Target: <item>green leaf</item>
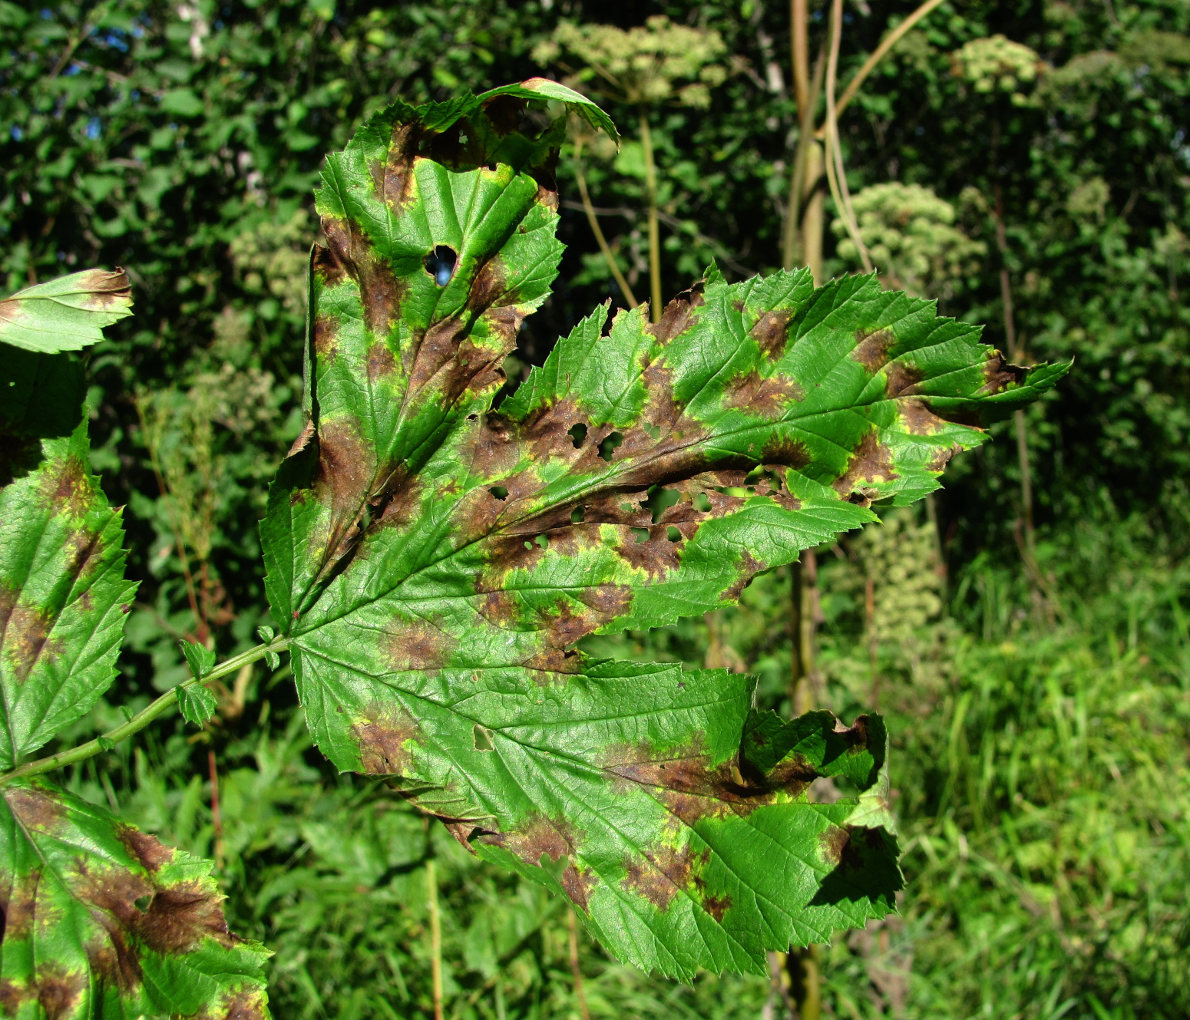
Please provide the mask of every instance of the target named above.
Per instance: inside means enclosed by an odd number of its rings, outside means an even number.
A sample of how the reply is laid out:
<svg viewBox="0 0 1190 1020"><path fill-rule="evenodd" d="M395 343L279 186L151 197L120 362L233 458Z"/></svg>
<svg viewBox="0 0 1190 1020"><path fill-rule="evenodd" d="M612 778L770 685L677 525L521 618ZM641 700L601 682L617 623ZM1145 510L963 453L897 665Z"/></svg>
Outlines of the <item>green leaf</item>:
<svg viewBox="0 0 1190 1020"><path fill-rule="evenodd" d="M200 685L178 685L177 690L177 698L179 709L184 719L194 725L200 727L204 725L213 715L217 706L217 700L212 692Z"/></svg>
<svg viewBox="0 0 1190 1020"><path fill-rule="evenodd" d="M190 669L192 676L196 679L200 679L213 669L217 660L215 652L203 645L184 640L179 643Z"/></svg>
<svg viewBox="0 0 1190 1020"><path fill-rule="evenodd" d="M187 88L170 89L161 95L160 108L165 113L186 118L197 117L203 113L205 108L202 98L192 90Z"/></svg>
<svg viewBox="0 0 1190 1020"><path fill-rule="evenodd" d="M264 654L266 663L271 670L276 671L280 665L280 656L278 652L274 651L268 651ZM269 643L275 638L275 632L273 628L269 626L262 626L257 629L257 633L262 642Z"/></svg>
<svg viewBox="0 0 1190 1020"><path fill-rule="evenodd" d="M478 103L486 103L497 97L508 96L531 100L544 99L562 103L597 130L602 131L618 144L620 137L610 117L594 102L574 90L555 81L536 77L514 85L507 85L490 90L477 97Z"/></svg>
<svg viewBox="0 0 1190 1020"><path fill-rule="evenodd" d="M262 971L269 952L255 942L242 940L228 932L210 862L195 859L125 824L107 812L43 783L23 783L4 786L0 808L0 895L5 917L0 994L5 1016L23 1020L148 1016L267 1018L268 1014Z"/></svg>
<svg viewBox="0 0 1190 1020"><path fill-rule="evenodd" d="M131 294L127 274L121 269L111 271L92 269L56 279L21 290L0 302L0 341L31 351L49 353L80 349L102 340L102 329L131 313Z"/></svg>
<svg viewBox="0 0 1190 1020"><path fill-rule="evenodd" d="M744 677L658 665L592 661L575 646L586 635L654 627L734 603L752 577L873 518L870 502L908 503L929 492L954 451L983 442L977 423L1032 399L1064 369L1017 370L978 340L978 328L937 317L933 304L883 291L873 277L849 277L815 289L806 270L728 285L714 268L651 326L645 310L588 316L496 411L491 407L521 320L544 300L558 263L556 196L521 164L432 159L424 123L370 121L343 152L329 157L317 201L328 243L311 257L309 422L277 476L262 531L274 625L289 640L295 678L316 744L340 769L389 776L470 848L566 892L587 924L621 958L684 978L701 968L765 971L765 951L815 941L890 911L900 880L884 795L884 727L872 718L842 729L827 712L788 722L750 712L754 684ZM852 791L828 806L807 797L816 777L844 779ZM510 148L506 135L476 131L486 147L542 155L533 142ZM454 107L440 103L423 114L448 120Z"/></svg>
<svg viewBox="0 0 1190 1020"><path fill-rule="evenodd" d="M137 586L124 579L121 514L110 507L97 481L87 470L89 449L85 420L80 412L77 368L64 359L14 352L0 361L0 387L19 393L1 416L0 480L14 479L0 490L0 722L0 769L11 769L21 757L46 743L63 727L85 715L112 682L126 615Z"/></svg>

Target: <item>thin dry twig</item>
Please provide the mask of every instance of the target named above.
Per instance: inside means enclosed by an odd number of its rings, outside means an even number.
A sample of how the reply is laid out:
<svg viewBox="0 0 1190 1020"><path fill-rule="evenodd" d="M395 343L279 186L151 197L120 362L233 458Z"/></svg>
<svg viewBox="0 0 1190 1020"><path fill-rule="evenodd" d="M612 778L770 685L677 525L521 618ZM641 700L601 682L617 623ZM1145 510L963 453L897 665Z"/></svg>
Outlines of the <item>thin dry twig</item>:
<svg viewBox="0 0 1190 1020"><path fill-rule="evenodd" d="M826 77L826 100L825 143L827 151L825 162L828 184L836 206L850 236L857 247L865 272L872 273L873 267L859 231L847 186L839 139L835 88L837 80L838 57L841 45L843 0L832 0L830 27L830 47Z"/></svg>

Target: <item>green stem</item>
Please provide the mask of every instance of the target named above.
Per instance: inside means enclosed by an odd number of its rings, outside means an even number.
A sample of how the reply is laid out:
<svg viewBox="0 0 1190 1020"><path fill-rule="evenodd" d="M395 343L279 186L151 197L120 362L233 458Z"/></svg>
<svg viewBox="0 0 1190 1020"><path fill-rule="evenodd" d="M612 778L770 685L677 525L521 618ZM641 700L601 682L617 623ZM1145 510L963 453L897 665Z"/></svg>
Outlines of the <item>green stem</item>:
<svg viewBox="0 0 1190 1020"><path fill-rule="evenodd" d="M649 266L651 299L650 316L652 322L659 322L662 310L662 292L661 288L659 226L656 191L656 172L653 148L646 113L642 110L639 116L639 123L645 166L645 178L647 198L647 218L649 253Z"/></svg>
<svg viewBox="0 0 1190 1020"><path fill-rule="evenodd" d="M138 732L174 705L180 689L194 687L236 672L246 665L263 658L270 653L286 651L289 643L284 639L278 638L269 643L256 646L217 665L200 679L191 678L163 694L127 721L99 737L78 746L18 766L0 777L0 786L25 778L51 771L89 759L110 748L112 744L117 743Z"/></svg>
<svg viewBox="0 0 1190 1020"><path fill-rule="evenodd" d="M581 153L581 139L576 141L574 157L575 178L586 217L609 270L631 308L635 308L638 303L612 252L599 223L592 203L580 159Z"/></svg>

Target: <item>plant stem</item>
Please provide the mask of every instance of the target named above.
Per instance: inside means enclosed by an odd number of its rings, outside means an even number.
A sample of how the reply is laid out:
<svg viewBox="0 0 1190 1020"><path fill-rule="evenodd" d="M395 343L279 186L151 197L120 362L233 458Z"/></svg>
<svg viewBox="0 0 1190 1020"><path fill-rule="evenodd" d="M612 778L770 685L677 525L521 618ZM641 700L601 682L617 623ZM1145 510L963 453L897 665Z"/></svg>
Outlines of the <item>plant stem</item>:
<svg viewBox="0 0 1190 1020"><path fill-rule="evenodd" d="M840 97L836 107L836 116L840 115L854 97L862 84L883 57L909 29L931 11L941 4L944 0L926 0L902 22L889 32L852 78Z"/></svg>
<svg viewBox="0 0 1190 1020"><path fill-rule="evenodd" d="M195 620L196 630L194 635L197 643L206 645L209 635L209 629L200 606L180 522L174 501L167 485L158 454L160 436L154 428L150 430L142 396L134 397L133 403L159 492L162 498L173 536L188 599Z"/></svg>
<svg viewBox="0 0 1190 1020"><path fill-rule="evenodd" d="M1007 353L1014 364L1019 364L1022 356L1017 336L1010 275L1008 267L1008 245L1003 207L1003 190L998 179L994 186L993 211L996 241L1000 259L999 276ZM1035 532L1032 484L1026 420L1023 410L1017 409L1013 414L1019 468L1021 477L1020 485L1022 546L1023 557L1031 570L1035 564ZM999 148L1000 124L998 114L993 125L993 152Z"/></svg>
<svg viewBox="0 0 1190 1020"><path fill-rule="evenodd" d="M851 202L845 174L839 140L835 94L838 60L841 44L843 1L833 0L830 21L830 42L825 94L826 102L826 112L824 141L826 146L825 163L828 184L839 215L859 253L865 272L871 273L873 268L858 228Z"/></svg>
<svg viewBox="0 0 1190 1020"><path fill-rule="evenodd" d="M441 938L435 858L432 855L426 862L427 902L430 926L431 952L432 1007L435 1020L444 1020L443 992L441 958Z"/></svg>
<svg viewBox="0 0 1190 1020"><path fill-rule="evenodd" d="M179 689L188 689L236 672L245 665L263 658L269 653L286 651L289 643L281 637L269 643L256 646L217 665L200 679L192 678L167 691L127 721L99 737L70 749L20 765L0 777L0 787L16 780L48 772L89 759L110 748L111 744L117 743L138 732L174 705Z"/></svg>
<svg viewBox="0 0 1190 1020"><path fill-rule="evenodd" d="M571 969L574 981L575 992L581 1014L582 1020L591 1020L590 1014L585 995L578 950L577 922L574 910L568 910L569 952Z"/></svg>
<svg viewBox="0 0 1190 1020"><path fill-rule="evenodd" d="M652 142L646 112L642 109L639 116L639 123L645 166L645 181L646 185L650 288L650 320L655 323L659 321L663 307L660 268L660 249L656 186L656 170Z"/></svg>
<svg viewBox="0 0 1190 1020"><path fill-rule="evenodd" d="M610 272L623 294L630 308L635 308L639 303L635 297L614 256L598 221L589 193L580 158L581 154L581 139L576 141L574 159L576 185L580 194L584 211L591 229Z"/></svg>

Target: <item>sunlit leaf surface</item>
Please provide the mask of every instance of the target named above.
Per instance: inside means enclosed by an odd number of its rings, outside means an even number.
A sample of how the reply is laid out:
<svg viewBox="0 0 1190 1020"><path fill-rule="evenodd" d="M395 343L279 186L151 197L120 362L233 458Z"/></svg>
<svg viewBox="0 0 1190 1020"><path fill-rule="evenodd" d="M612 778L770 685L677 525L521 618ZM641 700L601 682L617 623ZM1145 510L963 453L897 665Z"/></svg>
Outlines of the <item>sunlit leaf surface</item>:
<svg viewBox="0 0 1190 1020"><path fill-rule="evenodd" d="M392 777L471 848L565 892L591 930L625 960L683 977L701 968L764 971L766 950L815 941L889 912L900 880L884 791L884 728L874 716L845 727L825 712L788 722L753 711L751 679L669 665L592 661L575 647L585 635L653 627L733 603L755 573L795 560L800 551L873 519L873 500L907 503L929 492L952 453L983 440L977 421L1032 399L1063 369L1017 370L978 340L978 329L936 316L932 304L881 290L874 278L847 278L815 290L806 271L728 285L713 268L650 326L646 311L592 313L493 411L520 322L546 298L561 255L546 144L520 134L506 95L484 107L394 108L365 125L345 151L329 157L317 201L328 243L313 253L308 393L311 419L278 476L262 530L275 625L290 641L296 680L316 743L339 768ZM812 782L841 776L846 794L828 805L810 800Z"/></svg>

